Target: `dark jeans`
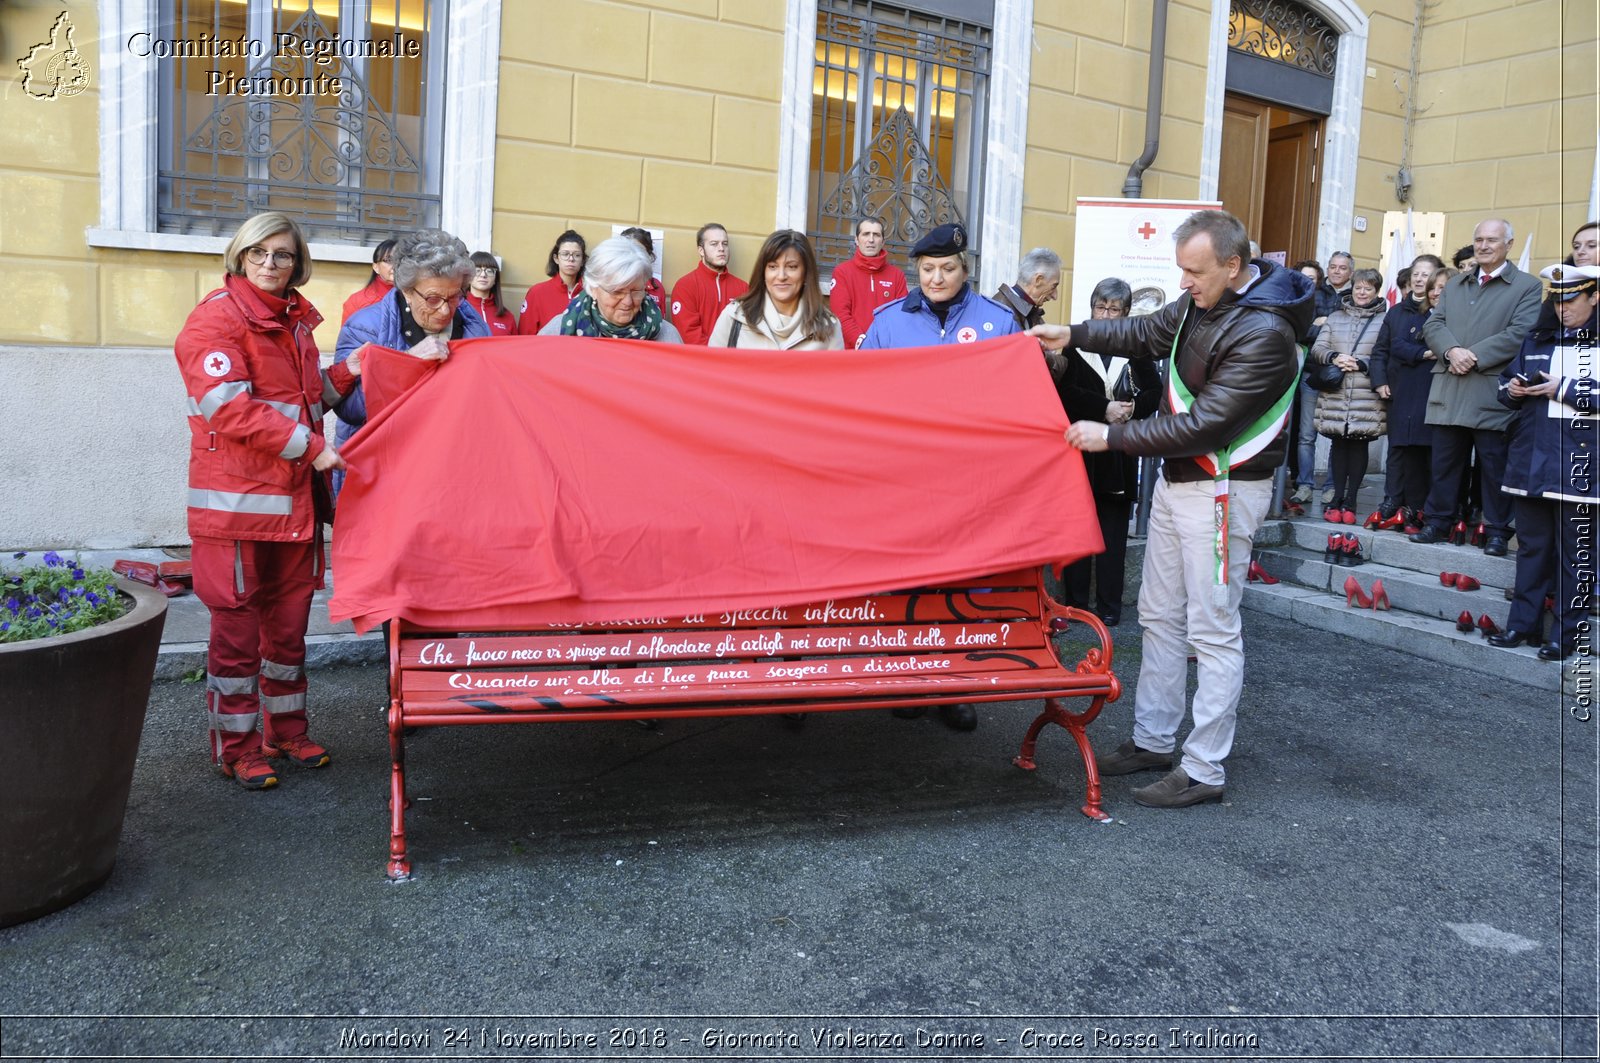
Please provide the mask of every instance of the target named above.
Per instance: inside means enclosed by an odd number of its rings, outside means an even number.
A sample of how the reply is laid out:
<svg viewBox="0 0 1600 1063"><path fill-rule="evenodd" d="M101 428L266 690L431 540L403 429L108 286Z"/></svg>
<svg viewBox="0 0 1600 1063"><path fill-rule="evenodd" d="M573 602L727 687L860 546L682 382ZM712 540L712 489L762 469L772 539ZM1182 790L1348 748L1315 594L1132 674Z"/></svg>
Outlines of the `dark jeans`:
<svg viewBox="0 0 1600 1063"><path fill-rule="evenodd" d="M1330 469L1334 494L1333 506L1350 509L1357 505L1357 496L1369 463L1369 446L1372 440L1333 436L1330 440Z"/></svg>
<svg viewBox="0 0 1600 1063"><path fill-rule="evenodd" d="M1570 649L1582 636L1591 649L1595 643L1589 629L1594 567L1592 553L1600 507L1587 503L1572 503L1519 496L1514 503L1519 546L1516 558L1515 588L1506 628L1533 633L1542 625L1545 597L1554 594L1557 623L1548 639Z"/></svg>
<svg viewBox="0 0 1600 1063"><path fill-rule="evenodd" d="M1103 553L1086 558L1067 566L1063 580L1069 605L1090 609L1091 574L1095 585L1094 611L1120 614L1125 584L1125 559L1132 499L1120 496L1105 496L1096 494L1094 499L1105 548Z"/></svg>
<svg viewBox="0 0 1600 1063"><path fill-rule="evenodd" d="M1420 512L1425 508L1430 481L1431 447L1419 445L1390 446L1386 468L1385 504Z"/></svg>
<svg viewBox="0 0 1600 1063"><path fill-rule="evenodd" d="M1473 448L1477 448L1482 474L1482 502L1487 536L1509 538L1512 526L1510 498L1501 491L1507 455L1507 440L1504 431L1435 425L1433 429L1432 462L1432 484L1425 507L1430 527L1446 531L1454 517Z"/></svg>

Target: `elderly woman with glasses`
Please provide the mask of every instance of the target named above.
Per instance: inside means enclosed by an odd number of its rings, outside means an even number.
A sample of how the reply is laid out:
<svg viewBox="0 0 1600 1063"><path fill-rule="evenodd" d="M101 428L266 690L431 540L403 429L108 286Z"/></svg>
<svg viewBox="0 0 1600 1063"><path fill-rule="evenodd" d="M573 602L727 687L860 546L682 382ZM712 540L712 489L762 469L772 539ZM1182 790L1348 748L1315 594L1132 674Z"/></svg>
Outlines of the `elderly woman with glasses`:
<svg viewBox="0 0 1600 1063"><path fill-rule="evenodd" d="M391 296L353 315L341 328L336 344L335 365L343 361L368 343L407 352L419 358L442 360L448 357L448 340L488 336L490 328L466 300L475 267L464 243L441 229L423 229L400 238L394 250L394 290ZM363 391L358 387L337 405L336 443L341 447L367 420ZM335 492L342 483L342 474L335 477Z"/></svg>
<svg viewBox="0 0 1600 1063"><path fill-rule="evenodd" d="M304 236L295 221L278 212L254 215L241 226L224 252L224 286L208 294L190 314L173 347L187 391L191 436L187 515L196 595L208 607L210 620L205 698L213 762L222 775L253 791L277 785L278 775L267 759L282 756L305 768L326 766L330 753L306 735L305 635L314 589L322 583L321 525L330 514L325 473L344 465L336 449L326 444L321 429L324 407L356 388L361 367L357 356L322 371L313 331L323 318L298 290L311 278L312 265Z"/></svg>
<svg viewBox="0 0 1600 1063"><path fill-rule="evenodd" d="M565 312L540 329L539 335L573 335L683 343L675 328L663 318L661 308L647 294L647 283L652 277L653 258L633 240L620 236L605 240L596 247L589 257L583 277L584 290L568 306Z"/></svg>

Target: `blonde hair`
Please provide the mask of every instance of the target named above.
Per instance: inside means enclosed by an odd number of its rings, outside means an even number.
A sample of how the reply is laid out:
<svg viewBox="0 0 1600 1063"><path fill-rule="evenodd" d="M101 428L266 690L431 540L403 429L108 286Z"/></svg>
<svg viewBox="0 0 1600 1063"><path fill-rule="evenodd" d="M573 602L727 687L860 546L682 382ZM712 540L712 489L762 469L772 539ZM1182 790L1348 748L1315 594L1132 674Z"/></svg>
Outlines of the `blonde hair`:
<svg viewBox="0 0 1600 1063"><path fill-rule="evenodd" d="M286 232L291 233L295 246L296 261L287 286L297 288L307 282L312 274L312 264L308 246L302 231L293 219L281 212L264 212L251 217L242 224L224 251L224 264L227 272L237 276L244 276L243 259L246 250L273 236Z"/></svg>

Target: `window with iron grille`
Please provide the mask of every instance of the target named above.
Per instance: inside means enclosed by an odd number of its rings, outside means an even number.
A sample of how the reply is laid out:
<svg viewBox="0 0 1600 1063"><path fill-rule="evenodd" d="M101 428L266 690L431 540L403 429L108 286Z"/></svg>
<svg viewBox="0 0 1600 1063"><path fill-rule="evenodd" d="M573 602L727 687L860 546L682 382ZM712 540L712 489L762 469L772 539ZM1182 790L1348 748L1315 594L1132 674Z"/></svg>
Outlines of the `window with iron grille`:
<svg viewBox="0 0 1600 1063"><path fill-rule="evenodd" d="M922 4L917 11L872 0L818 0L814 72L808 230L824 263L833 264L852 255L855 222L864 215L883 218L887 252L901 262L922 233L940 224L957 220L968 227L970 248L979 248L990 70L992 3Z"/></svg>
<svg viewBox="0 0 1600 1063"><path fill-rule="evenodd" d="M370 245L401 231L440 224L444 48L444 0L161 0L160 24L168 40L202 45L200 54L175 55L161 60L158 77L156 224L161 233L229 235L243 219L265 210L279 210L301 221L310 239Z"/></svg>

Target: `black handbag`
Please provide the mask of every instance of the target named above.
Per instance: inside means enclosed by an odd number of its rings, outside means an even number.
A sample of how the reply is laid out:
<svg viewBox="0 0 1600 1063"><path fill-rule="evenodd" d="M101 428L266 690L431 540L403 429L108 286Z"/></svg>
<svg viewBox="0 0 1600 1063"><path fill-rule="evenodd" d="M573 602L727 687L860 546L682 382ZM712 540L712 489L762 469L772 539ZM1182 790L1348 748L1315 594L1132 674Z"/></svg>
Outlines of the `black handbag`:
<svg viewBox="0 0 1600 1063"><path fill-rule="evenodd" d="M1342 384L1344 376L1344 370L1332 362L1313 366L1308 372L1307 378L1310 385L1314 390L1321 392L1331 392L1339 390Z"/></svg>

